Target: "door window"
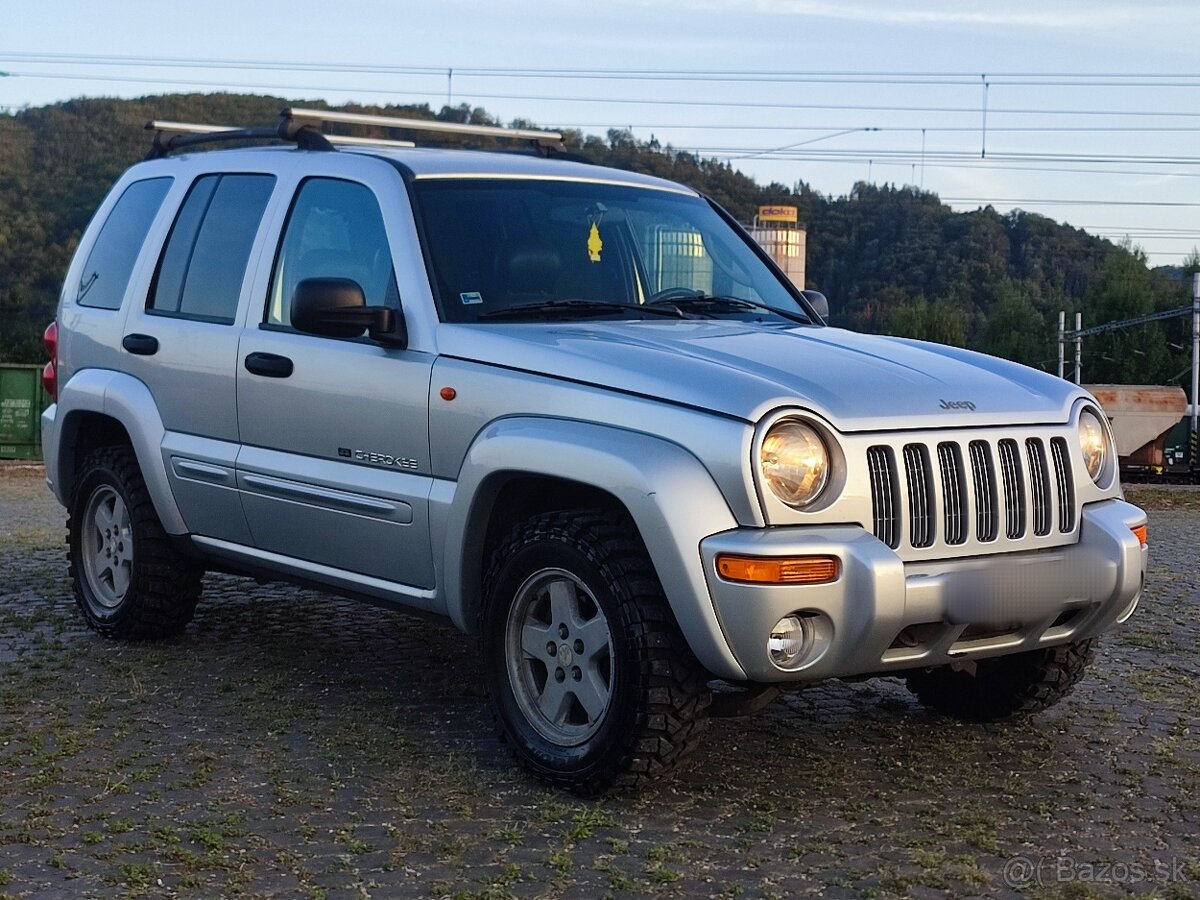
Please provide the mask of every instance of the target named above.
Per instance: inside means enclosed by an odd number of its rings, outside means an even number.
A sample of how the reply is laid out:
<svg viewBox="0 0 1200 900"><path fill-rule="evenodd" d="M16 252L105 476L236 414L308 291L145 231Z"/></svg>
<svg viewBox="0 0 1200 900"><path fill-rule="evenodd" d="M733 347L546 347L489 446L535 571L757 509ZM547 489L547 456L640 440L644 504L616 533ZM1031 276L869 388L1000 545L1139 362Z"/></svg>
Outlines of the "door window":
<svg viewBox="0 0 1200 900"><path fill-rule="evenodd" d="M250 253L275 181L273 175L204 175L193 184L174 223L155 276L147 309L152 313L229 324L233 322Z"/></svg>
<svg viewBox="0 0 1200 900"><path fill-rule="evenodd" d="M399 308L399 299L391 253L378 203L372 191L362 184L335 179L312 178L302 184L294 201L276 259L265 320L268 325L291 328L290 305L296 286L306 278L343 278L353 280L362 288L367 305Z"/></svg>

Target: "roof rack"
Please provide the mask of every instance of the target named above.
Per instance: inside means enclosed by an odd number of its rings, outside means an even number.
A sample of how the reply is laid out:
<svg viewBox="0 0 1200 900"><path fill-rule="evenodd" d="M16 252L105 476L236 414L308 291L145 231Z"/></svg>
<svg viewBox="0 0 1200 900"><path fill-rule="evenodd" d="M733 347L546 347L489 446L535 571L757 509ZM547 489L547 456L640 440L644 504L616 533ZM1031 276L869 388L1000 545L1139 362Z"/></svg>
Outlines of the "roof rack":
<svg viewBox="0 0 1200 900"><path fill-rule="evenodd" d="M314 126L318 129L322 123L340 123L449 134L531 141L539 150L547 152L564 149L563 136L560 132L478 125L335 111L289 108L285 108L281 113L280 135L286 139L292 139L307 127Z"/></svg>
<svg viewBox="0 0 1200 900"><path fill-rule="evenodd" d="M156 134L146 159L162 158L177 150L204 143L235 140L281 140L293 142L303 149L334 150L336 145L414 147L414 142L324 134L320 126L327 122L440 133L530 141L542 155L564 151L562 134L558 132L476 125L333 111L286 108L281 111L281 120L278 127L241 127L153 120L143 126Z"/></svg>
<svg viewBox="0 0 1200 900"><path fill-rule="evenodd" d="M247 128L154 120L145 124L145 129L157 132L148 158L159 158L184 147L202 143L231 140L282 140L278 127ZM331 145L414 147L414 142L338 135L319 135L305 134L312 143L318 143L321 138ZM331 147L317 147L317 149L334 149Z"/></svg>
<svg viewBox="0 0 1200 900"><path fill-rule="evenodd" d="M277 129L264 127L246 128L153 120L145 123L144 129L155 133L151 148L146 158L153 159L164 157L174 151L189 146L216 141L235 140L258 140L278 138Z"/></svg>

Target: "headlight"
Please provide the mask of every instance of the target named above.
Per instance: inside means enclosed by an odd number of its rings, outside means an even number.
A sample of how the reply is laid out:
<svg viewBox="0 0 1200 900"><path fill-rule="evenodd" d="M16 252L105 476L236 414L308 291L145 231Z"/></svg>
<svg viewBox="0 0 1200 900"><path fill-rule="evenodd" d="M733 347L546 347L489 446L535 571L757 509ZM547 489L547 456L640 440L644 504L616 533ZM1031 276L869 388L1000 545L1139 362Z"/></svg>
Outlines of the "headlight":
<svg viewBox="0 0 1200 900"><path fill-rule="evenodd" d="M784 503L797 508L811 504L821 493L829 480L829 454L821 436L811 427L796 420L785 420L772 427L765 436L760 451L760 469L764 480L774 494Z"/></svg>
<svg viewBox="0 0 1200 900"><path fill-rule="evenodd" d="M1085 409L1080 416L1078 426L1080 447L1088 474L1094 481L1098 481L1105 467L1106 454L1108 449L1106 432L1097 415L1091 409Z"/></svg>

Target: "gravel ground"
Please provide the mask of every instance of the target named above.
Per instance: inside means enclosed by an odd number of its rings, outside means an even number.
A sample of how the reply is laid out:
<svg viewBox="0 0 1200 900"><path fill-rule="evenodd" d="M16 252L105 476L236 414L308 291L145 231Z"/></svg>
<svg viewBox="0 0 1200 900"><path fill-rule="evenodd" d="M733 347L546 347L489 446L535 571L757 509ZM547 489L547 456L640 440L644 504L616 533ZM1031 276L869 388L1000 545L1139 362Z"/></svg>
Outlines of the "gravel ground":
<svg viewBox="0 0 1200 900"><path fill-rule="evenodd" d="M1143 606L1130 623L1104 640L1090 675L1065 703L1035 718L1003 726L962 724L925 712L895 680L827 685L788 695L752 718L714 720L705 744L679 776L644 793L586 802L537 786L511 765L491 731L474 647L448 627L295 588L211 575L195 620L180 639L161 644L117 644L88 632L70 597L62 546L63 516L35 470L5 467L0 479L0 896L504 897L731 896L921 897L974 895L1195 897L1200 893L1200 650L1200 573L1200 492L1130 491L1149 510L1153 565Z"/></svg>

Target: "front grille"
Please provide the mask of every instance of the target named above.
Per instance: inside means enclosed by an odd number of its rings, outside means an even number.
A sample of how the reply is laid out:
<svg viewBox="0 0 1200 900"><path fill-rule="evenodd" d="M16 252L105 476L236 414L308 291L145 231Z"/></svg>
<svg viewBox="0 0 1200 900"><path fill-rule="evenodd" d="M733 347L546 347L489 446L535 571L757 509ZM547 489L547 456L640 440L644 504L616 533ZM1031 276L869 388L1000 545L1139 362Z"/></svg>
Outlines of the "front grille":
<svg viewBox="0 0 1200 900"><path fill-rule="evenodd" d="M933 547L940 542L950 547L962 547L972 541L982 544L994 543L1001 535L1011 541L1051 536L1057 526L1059 533L1071 533L1076 527L1076 508L1067 440L1056 436L1048 441L1038 436L1019 440L1008 438L999 440L943 441L935 443L912 442L896 446L878 445L867 448L875 536L894 549L906 545L918 550Z"/></svg>

